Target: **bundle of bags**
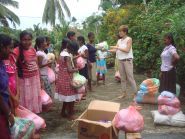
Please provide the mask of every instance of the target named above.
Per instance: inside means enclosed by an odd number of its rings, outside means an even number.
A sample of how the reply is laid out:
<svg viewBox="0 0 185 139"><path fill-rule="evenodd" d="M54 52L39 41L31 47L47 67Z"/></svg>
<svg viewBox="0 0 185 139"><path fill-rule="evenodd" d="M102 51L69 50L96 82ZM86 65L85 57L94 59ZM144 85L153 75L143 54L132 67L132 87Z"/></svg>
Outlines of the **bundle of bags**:
<svg viewBox="0 0 185 139"><path fill-rule="evenodd" d="M167 115L173 115L179 112L180 110L180 102L178 98L172 93L167 91L163 91L159 97L158 98L158 109L159 113Z"/></svg>
<svg viewBox="0 0 185 139"><path fill-rule="evenodd" d="M158 91L160 83L158 79L154 78L149 78L151 79L147 79L142 82L140 86L140 89L137 94L135 98L135 101L138 103L144 103L153 104L157 104L157 99L159 95Z"/></svg>
<svg viewBox="0 0 185 139"><path fill-rule="evenodd" d="M185 127L185 116L180 109L180 102L176 95L168 91L163 91L159 97L158 98L158 111L153 111L151 112L154 119L154 123L157 124L166 125L182 127ZM177 95L179 95L178 93Z"/></svg>
<svg viewBox="0 0 185 139"><path fill-rule="evenodd" d="M10 128L11 136L12 139L28 139L33 138L34 132L35 132L35 128L34 123L30 120L21 118L15 117L15 122L13 126L13 127Z"/></svg>
<svg viewBox="0 0 185 139"><path fill-rule="evenodd" d="M72 83L71 84L74 88L78 89L85 85L87 81L87 79L83 76L78 73L74 73L73 76Z"/></svg>
<svg viewBox="0 0 185 139"><path fill-rule="evenodd" d="M136 132L141 132L143 130L144 126L144 121L143 117L138 111L136 106L130 106L126 109L123 109L118 112L115 116L113 120L113 126L120 130L127 132L133 133Z"/></svg>
<svg viewBox="0 0 185 139"><path fill-rule="evenodd" d="M104 41L100 43L95 45L96 50L97 49L108 50L109 49L109 45L108 45L107 41Z"/></svg>
<svg viewBox="0 0 185 139"><path fill-rule="evenodd" d="M76 67L79 69L83 69L85 66L85 61L84 60L81 56L77 58L75 62L76 62Z"/></svg>
<svg viewBox="0 0 185 139"><path fill-rule="evenodd" d="M46 90L41 89L41 92L40 92L42 107L43 111L49 111L53 103L52 99L51 98L45 91Z"/></svg>

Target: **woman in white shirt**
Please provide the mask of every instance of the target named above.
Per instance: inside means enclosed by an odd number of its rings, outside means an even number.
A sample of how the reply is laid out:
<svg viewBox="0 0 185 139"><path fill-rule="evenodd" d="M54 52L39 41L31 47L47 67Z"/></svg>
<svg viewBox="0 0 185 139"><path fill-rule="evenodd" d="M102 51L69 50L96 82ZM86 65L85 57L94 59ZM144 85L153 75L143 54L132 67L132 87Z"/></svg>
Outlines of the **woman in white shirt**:
<svg viewBox="0 0 185 139"><path fill-rule="evenodd" d="M174 45L174 40L172 34L169 33L164 36L164 40L165 48L164 48L162 53L161 54L161 58L162 62L161 67L160 82L160 86L159 90L160 92L164 91L168 91L174 93L175 95L176 91L176 64L180 58L178 54L177 53L176 49Z"/></svg>
<svg viewBox="0 0 185 139"><path fill-rule="evenodd" d="M48 95L52 96L52 92L51 85L49 82L48 77L48 66L52 64L51 63L48 59L46 53L44 52L45 48L46 50L47 44L45 37L41 36L39 37L37 37L35 43L35 49L38 51L36 52L38 59L38 64L40 69L40 73L41 81L43 89L47 92Z"/></svg>

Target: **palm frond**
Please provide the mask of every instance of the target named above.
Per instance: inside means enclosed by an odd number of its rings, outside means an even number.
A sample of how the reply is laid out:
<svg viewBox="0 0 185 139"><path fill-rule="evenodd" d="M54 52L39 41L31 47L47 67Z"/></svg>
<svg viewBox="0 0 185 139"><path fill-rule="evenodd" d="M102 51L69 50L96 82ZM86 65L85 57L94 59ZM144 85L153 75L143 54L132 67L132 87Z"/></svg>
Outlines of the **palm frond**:
<svg viewBox="0 0 185 139"><path fill-rule="evenodd" d="M7 5L8 7L8 5L13 7L18 8L19 6L18 2L13 0L0 0L0 4L5 5Z"/></svg>
<svg viewBox="0 0 185 139"><path fill-rule="evenodd" d="M68 17L71 17L71 14L69 9L65 1L66 0L60 0L62 6L65 10L67 14Z"/></svg>
<svg viewBox="0 0 185 139"><path fill-rule="evenodd" d="M64 14L61 6L59 1L56 1L55 5L57 12L59 21L61 22L64 18Z"/></svg>

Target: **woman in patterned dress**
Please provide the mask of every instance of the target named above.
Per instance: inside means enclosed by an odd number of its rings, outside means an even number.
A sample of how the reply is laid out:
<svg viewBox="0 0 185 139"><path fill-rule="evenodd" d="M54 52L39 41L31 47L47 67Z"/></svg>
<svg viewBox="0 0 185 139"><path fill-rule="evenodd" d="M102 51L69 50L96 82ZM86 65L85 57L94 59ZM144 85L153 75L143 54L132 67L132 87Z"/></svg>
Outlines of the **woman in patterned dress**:
<svg viewBox="0 0 185 139"><path fill-rule="evenodd" d="M63 102L63 106L61 112L61 116L70 119L68 120L73 120L74 118L74 102L77 100L79 100L81 95L77 93L77 91L73 88L71 84L73 75L73 73L78 71L78 69L74 68L73 65L72 56L74 53L73 44L70 40L66 39L63 39L62 44L60 56L59 61L59 68L58 79L56 83L56 92L57 92L55 96L56 97L61 101Z"/></svg>

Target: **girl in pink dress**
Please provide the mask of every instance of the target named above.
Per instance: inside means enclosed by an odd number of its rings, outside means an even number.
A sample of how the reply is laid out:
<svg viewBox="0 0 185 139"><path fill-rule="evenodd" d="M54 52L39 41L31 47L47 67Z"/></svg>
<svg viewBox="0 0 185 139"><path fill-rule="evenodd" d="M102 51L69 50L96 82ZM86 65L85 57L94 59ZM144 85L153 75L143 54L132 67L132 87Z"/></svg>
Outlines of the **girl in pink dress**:
<svg viewBox="0 0 185 139"><path fill-rule="evenodd" d="M63 106L61 112L62 117L69 118L70 120L75 118L73 116L74 114L74 103L78 98L78 101L81 95L77 93L77 91L73 88L71 84L72 80L73 73L78 71L78 69L73 68L72 59L73 47L71 42L67 39L63 39L62 44L62 46L59 61L59 68L58 79L56 83L56 90L57 94L54 96L56 97L61 101L63 102Z"/></svg>
<svg viewBox="0 0 185 139"><path fill-rule="evenodd" d="M16 64L16 60L15 55L12 51L9 56L9 59L8 60L4 60L4 63L6 67L6 72L8 73L9 79L9 88L10 96L13 106L13 112L15 109L19 104L19 94L17 90L17 77Z"/></svg>
<svg viewBox="0 0 185 139"><path fill-rule="evenodd" d="M42 109L42 106L40 96L41 87L40 82L39 69L37 63L37 58L35 49L32 46L32 34L28 33L27 31L23 31L20 35L20 46L14 49L14 54L15 52L17 60L18 76L18 80L20 96L20 105L24 106L26 108L35 113L40 113Z"/></svg>

